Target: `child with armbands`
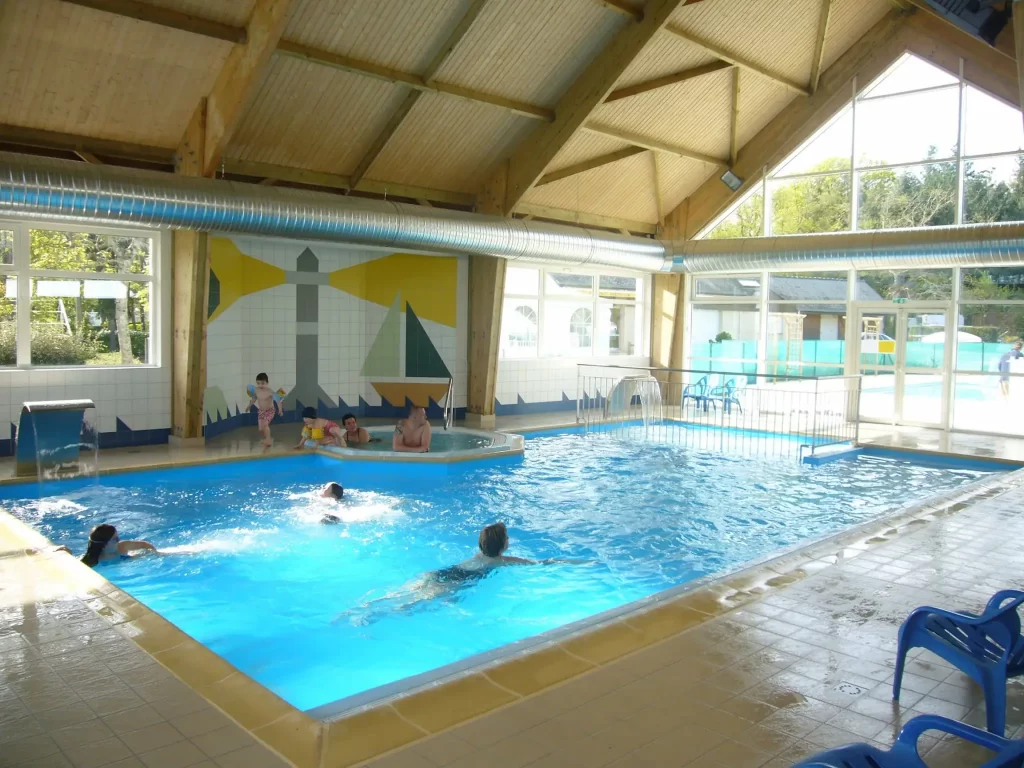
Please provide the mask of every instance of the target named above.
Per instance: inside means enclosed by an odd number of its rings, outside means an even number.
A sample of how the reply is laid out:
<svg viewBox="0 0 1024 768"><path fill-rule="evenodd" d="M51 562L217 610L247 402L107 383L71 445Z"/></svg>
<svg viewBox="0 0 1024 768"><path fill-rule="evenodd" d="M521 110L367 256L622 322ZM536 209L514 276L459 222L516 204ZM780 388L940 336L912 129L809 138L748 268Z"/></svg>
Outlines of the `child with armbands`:
<svg viewBox="0 0 1024 768"><path fill-rule="evenodd" d="M333 422L324 418L318 418L316 409L312 407L306 407L302 412L304 426L298 444L294 446L294 450L301 450L304 446L314 448L324 445L336 445L342 447L347 447L343 429Z"/></svg>
<svg viewBox="0 0 1024 768"><path fill-rule="evenodd" d="M266 373L259 373L256 378L256 386L248 385L247 390L250 400L247 410L255 404L258 410L258 424L264 447L271 447L270 424L275 415L275 411L283 417L283 409L282 402L285 390L272 391L269 386L269 379Z"/></svg>

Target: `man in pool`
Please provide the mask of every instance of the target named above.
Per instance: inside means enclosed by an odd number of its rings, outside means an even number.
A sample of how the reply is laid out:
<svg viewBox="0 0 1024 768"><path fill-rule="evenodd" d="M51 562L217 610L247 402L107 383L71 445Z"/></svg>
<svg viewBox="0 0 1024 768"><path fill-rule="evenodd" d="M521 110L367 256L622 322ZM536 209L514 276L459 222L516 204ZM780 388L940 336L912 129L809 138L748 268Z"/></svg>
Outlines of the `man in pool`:
<svg viewBox="0 0 1024 768"><path fill-rule="evenodd" d="M320 493L320 497L335 502L340 502L344 496L344 489L342 485L338 483L333 482L327 484ZM338 524L342 522L341 518L333 514L328 513L323 516L320 521L321 524Z"/></svg>
<svg viewBox="0 0 1024 768"><path fill-rule="evenodd" d="M427 573L408 586L398 591L370 601L359 607L364 609L376 603L390 602L394 606L391 610L375 611L359 616L356 611L348 611L340 615L335 621L349 615L358 623L368 623L383 614L405 611L422 602L453 594L488 575L494 569L505 566L556 564L588 564L593 561L559 559L553 558L539 561L504 555L510 543L505 524L500 522L486 526L480 533L478 540L479 552L470 559L459 564Z"/></svg>
<svg viewBox="0 0 1024 768"><path fill-rule="evenodd" d="M423 407L414 405L410 409L408 418L401 420L396 427L392 443L392 450L398 452L429 452L431 437L431 427L425 416L425 411Z"/></svg>

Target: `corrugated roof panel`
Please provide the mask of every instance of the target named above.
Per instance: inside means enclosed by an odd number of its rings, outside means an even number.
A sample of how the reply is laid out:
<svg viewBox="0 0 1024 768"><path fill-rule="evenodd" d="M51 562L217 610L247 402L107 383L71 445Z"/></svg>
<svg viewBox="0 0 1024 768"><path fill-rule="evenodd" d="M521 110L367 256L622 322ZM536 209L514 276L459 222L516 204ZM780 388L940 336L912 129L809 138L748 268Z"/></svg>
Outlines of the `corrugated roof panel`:
<svg viewBox="0 0 1024 768"><path fill-rule="evenodd" d="M810 75L813 51L819 23L821 2L817 0L710 0L681 8L674 13L670 23L745 59L802 84L806 84Z"/></svg>
<svg viewBox="0 0 1024 768"><path fill-rule="evenodd" d="M515 2L489 2L469 32L438 73L438 80L543 106L552 106L586 67L605 47L616 32L631 21L588 0L515 0Z"/></svg>
<svg viewBox="0 0 1024 768"><path fill-rule="evenodd" d="M677 36L665 31L659 31L627 69L616 84L616 88L621 88L690 69L718 60L714 56L688 43Z"/></svg>
<svg viewBox="0 0 1024 768"><path fill-rule="evenodd" d="M833 4L825 42L822 72L832 65L844 52L892 9L891 0L832 0Z"/></svg>
<svg viewBox="0 0 1024 768"><path fill-rule="evenodd" d="M717 167L689 159L665 154L658 154L658 174L662 198L663 209L666 214L673 210L705 181L716 172Z"/></svg>
<svg viewBox="0 0 1024 768"><path fill-rule="evenodd" d="M627 143L601 135L584 131L580 131L565 145L545 171L550 172L628 147Z"/></svg>
<svg viewBox="0 0 1024 768"><path fill-rule="evenodd" d="M410 73L419 73L441 47L465 11L467 0L306 0L300 0L292 12L284 37L290 41Z"/></svg>
<svg viewBox="0 0 1024 768"><path fill-rule="evenodd" d="M275 57L253 102L237 129L228 150L228 156L249 161L270 163L335 173L350 173L408 91L403 87L284 57Z"/></svg>
<svg viewBox="0 0 1024 768"><path fill-rule="evenodd" d="M740 149L769 123L784 107L797 98L805 98L774 82L746 72L740 72L740 83L738 142Z"/></svg>
<svg viewBox="0 0 1024 768"><path fill-rule="evenodd" d="M723 158L728 156L732 82L730 70L723 70L699 78L602 105L593 114L594 122L684 147L697 152Z"/></svg>
<svg viewBox="0 0 1024 768"><path fill-rule="evenodd" d="M425 93L420 99L367 174L370 178L455 191L476 192L484 181L489 170L537 126L537 121L486 105Z"/></svg>
<svg viewBox="0 0 1024 768"><path fill-rule="evenodd" d="M549 184L531 189L524 198L524 202L555 207L600 215L653 223L657 222L657 205L654 192L653 171L650 153L644 153L639 155Z"/></svg>
<svg viewBox="0 0 1024 768"><path fill-rule="evenodd" d="M230 44L160 26L52 0L8 0L0 5L0 101L3 105L3 122L51 131L167 147L176 147L201 97L209 91L229 51Z"/></svg>

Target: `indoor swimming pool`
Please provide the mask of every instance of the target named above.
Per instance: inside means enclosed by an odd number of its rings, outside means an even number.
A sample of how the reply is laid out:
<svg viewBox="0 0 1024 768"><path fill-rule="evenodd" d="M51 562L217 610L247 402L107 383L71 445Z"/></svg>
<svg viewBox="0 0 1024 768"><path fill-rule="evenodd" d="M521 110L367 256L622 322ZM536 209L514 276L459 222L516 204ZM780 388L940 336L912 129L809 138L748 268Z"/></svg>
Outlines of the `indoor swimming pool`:
<svg viewBox="0 0 1024 768"><path fill-rule="evenodd" d="M930 466L869 454L816 467L785 461L722 455L678 447L566 432L532 436L523 458L459 465L458 471L438 475L430 465L351 463L316 454L111 475L97 479L3 486L0 504L53 540L81 555L91 527L102 522L115 524L123 538L152 541L166 556L100 565L101 574L295 706L321 715L348 697L373 698L373 690L560 627L866 521L887 511L966 484L1004 468L998 465ZM583 561L496 569L484 578L459 585L421 577L472 557L481 527L496 520L506 522L512 542L508 554L526 558ZM318 498L322 485L333 480L345 485L345 500L338 505ZM322 524L325 513L340 518L336 524Z"/></svg>

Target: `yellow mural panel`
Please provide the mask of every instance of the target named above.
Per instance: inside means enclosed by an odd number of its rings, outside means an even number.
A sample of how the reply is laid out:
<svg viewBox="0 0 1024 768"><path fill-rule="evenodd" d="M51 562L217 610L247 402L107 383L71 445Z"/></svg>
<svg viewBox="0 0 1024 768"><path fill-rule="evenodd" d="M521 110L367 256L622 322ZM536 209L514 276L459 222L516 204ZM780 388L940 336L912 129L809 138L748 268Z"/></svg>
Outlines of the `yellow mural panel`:
<svg viewBox="0 0 1024 768"><path fill-rule="evenodd" d="M284 284L286 280L285 270L244 254L230 238L214 237L210 239L210 267L219 284L219 300L215 309L209 316L210 321L214 320L241 297Z"/></svg>
<svg viewBox="0 0 1024 768"><path fill-rule="evenodd" d="M390 307L398 293L413 307L418 317L454 328L456 324L457 257L433 257L402 253L395 253L390 255L330 273L330 286L381 306Z"/></svg>
<svg viewBox="0 0 1024 768"><path fill-rule="evenodd" d="M406 382L371 382L375 391L392 405L401 407L405 405L406 399L418 406L428 407L430 398L437 404L447 394L449 384L445 383L421 383L413 381Z"/></svg>

